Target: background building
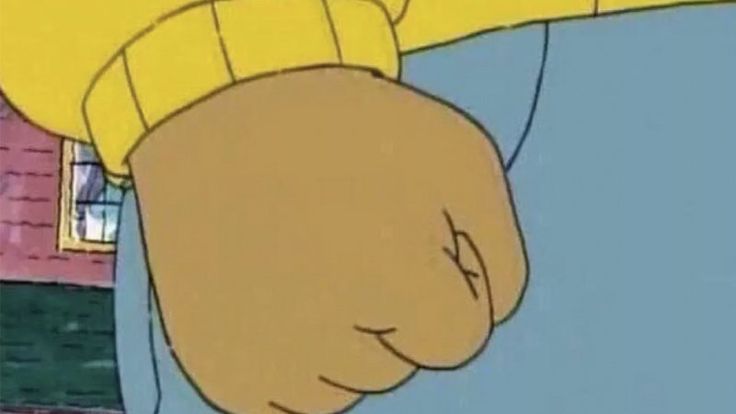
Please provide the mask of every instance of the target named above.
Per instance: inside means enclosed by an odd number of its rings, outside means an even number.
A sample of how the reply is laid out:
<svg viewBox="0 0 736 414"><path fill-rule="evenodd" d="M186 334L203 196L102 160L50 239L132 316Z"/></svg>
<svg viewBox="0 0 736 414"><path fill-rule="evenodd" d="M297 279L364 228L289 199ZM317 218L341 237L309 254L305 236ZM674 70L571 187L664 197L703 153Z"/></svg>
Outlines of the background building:
<svg viewBox="0 0 736 414"><path fill-rule="evenodd" d="M112 255L121 193L119 189L105 182L99 162L90 147L59 138L34 126L19 115L0 96L0 280L25 280L41 282L59 282L83 285L110 286L112 279Z"/></svg>
<svg viewBox="0 0 736 414"><path fill-rule="evenodd" d="M106 183L99 162L90 147L59 138L34 126L13 110L0 95L0 413L49 414L109 413L121 410L116 374L112 300L112 264L121 191Z"/></svg>

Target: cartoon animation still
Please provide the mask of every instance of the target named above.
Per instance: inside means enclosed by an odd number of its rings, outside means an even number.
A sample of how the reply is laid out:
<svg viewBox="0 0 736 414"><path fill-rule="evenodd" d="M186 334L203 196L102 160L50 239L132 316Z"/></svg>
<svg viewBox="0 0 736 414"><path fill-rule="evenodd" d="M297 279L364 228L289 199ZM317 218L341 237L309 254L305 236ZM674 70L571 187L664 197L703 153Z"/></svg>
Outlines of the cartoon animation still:
<svg viewBox="0 0 736 414"><path fill-rule="evenodd" d="M0 412L10 414L326 414L330 413L715 414L736 412L736 107L736 2L711 0L106 0L0 0Z"/></svg>

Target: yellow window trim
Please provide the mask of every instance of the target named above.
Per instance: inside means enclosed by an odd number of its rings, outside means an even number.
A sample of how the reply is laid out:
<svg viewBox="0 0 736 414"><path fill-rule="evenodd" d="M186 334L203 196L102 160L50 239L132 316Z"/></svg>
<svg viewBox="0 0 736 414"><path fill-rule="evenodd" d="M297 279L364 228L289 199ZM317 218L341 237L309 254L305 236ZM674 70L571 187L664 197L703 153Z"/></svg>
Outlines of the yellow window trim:
<svg viewBox="0 0 736 414"><path fill-rule="evenodd" d="M79 240L73 239L71 230L73 209L73 175L72 164L74 160L74 145L78 142L64 138L62 145L60 185L58 232L58 250L69 251L76 251L106 253L115 252L116 242L98 242Z"/></svg>

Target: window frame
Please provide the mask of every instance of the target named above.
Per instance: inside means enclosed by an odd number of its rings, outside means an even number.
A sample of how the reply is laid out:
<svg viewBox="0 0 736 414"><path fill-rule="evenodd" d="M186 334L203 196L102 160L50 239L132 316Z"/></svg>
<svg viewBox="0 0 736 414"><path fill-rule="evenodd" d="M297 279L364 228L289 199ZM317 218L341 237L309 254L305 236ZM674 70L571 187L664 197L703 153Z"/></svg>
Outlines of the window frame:
<svg viewBox="0 0 736 414"><path fill-rule="evenodd" d="M75 145L85 143L63 138L61 152L60 187L59 195L58 210L59 213L57 244L58 249L64 251L75 251L105 253L111 253L116 251L116 241L101 241L79 240L75 239L72 235L72 226L74 210L73 187L73 165L75 161Z"/></svg>

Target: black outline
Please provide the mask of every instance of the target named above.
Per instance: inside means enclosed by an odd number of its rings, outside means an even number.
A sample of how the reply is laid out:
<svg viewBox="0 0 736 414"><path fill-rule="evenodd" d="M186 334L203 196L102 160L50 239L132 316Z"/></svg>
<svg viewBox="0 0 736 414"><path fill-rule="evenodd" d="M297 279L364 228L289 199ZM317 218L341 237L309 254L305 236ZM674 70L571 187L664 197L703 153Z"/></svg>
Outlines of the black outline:
<svg viewBox="0 0 736 414"><path fill-rule="evenodd" d="M342 50L342 46L340 41L335 22L332 15L331 9L328 3L328 0L321 0L331 32L337 55L338 60L341 64L344 62Z"/></svg>
<svg viewBox="0 0 736 414"><path fill-rule="evenodd" d="M218 37L221 50L225 63L227 71L230 77L231 84L236 82L236 78L235 73L233 69L231 59L227 47L226 43L222 35L221 30L221 26L219 16L216 5L217 1L215 0L210 0L211 10L216 32Z"/></svg>
<svg viewBox="0 0 736 414"><path fill-rule="evenodd" d="M0 95L6 104L12 111L14 116L16 116L23 122L30 125L46 134L54 137L58 137L62 139L68 139L90 144L91 141L87 141L80 137L75 138L69 137L43 126L27 117L23 111L21 111L20 107L14 104L4 91L0 90ZM9 122L10 118L2 118Z"/></svg>
<svg viewBox="0 0 736 414"><path fill-rule="evenodd" d="M103 166L101 162L99 161L73 161L69 164L72 166L92 166L102 168ZM89 144L79 141L73 141L73 143L78 144L87 145Z"/></svg>
<svg viewBox="0 0 736 414"><path fill-rule="evenodd" d="M461 108L448 101L417 88L403 83L396 79L385 77L374 68L350 65L319 64L265 73L237 81L234 85L225 85L210 92L171 113L151 127L129 152L131 155L141 142L169 120L236 85L245 84L272 77L316 70L351 70L368 74L373 77L397 86L443 105L471 123L487 137L492 136L482 124ZM490 334L476 352L459 365L451 367L433 367L423 366L397 351L382 337L395 332L395 328L380 330L355 326L356 331L375 335L379 342L397 357L420 368L430 371L447 371L461 369L475 360L486 348L492 336ZM525 240L519 222L508 178L504 175L505 186L513 215L515 228L519 236L525 263L524 283L521 290L519 299L514 307L505 318L495 321L494 326L503 323L516 313L521 304L528 285L529 263ZM169 347L172 356L182 374L205 404L214 410L227 414L236 414L225 410L213 402L203 391L181 362L172 346L163 315L160 315L161 326L166 343ZM156 302L162 307L156 286L150 261L144 228L144 217L140 199L137 193L135 199L139 214L139 223L146 266L149 272L150 286ZM485 140L489 146L489 161L494 158L499 165L503 165L497 143L492 138ZM131 178L135 184L135 171L131 169ZM486 285L490 299L490 280ZM488 301L492 311L492 301Z"/></svg>
<svg viewBox="0 0 736 414"><path fill-rule="evenodd" d="M109 201L87 200L75 200L74 204L81 205L91 205L102 206L121 207L121 202Z"/></svg>
<svg viewBox="0 0 736 414"><path fill-rule="evenodd" d="M394 20L393 18L393 24L396 25L400 24L403 19L404 19L409 8L409 6L411 2L411 0L404 0L404 3L401 10L400 9L399 13Z"/></svg>
<svg viewBox="0 0 736 414"><path fill-rule="evenodd" d="M522 133L515 147L504 168L508 172L510 171L517 159L531 131L535 118L543 86L549 52L550 30L549 23L545 23L543 31L543 42L540 66L537 77L530 110Z"/></svg>
<svg viewBox="0 0 736 414"><path fill-rule="evenodd" d="M377 390L369 390L353 388L340 383L323 375L319 375L318 379L323 382L334 387L353 393L367 395L377 395L389 393L403 386L416 376L419 371L418 367L414 365L412 371L394 384L385 388Z"/></svg>
<svg viewBox="0 0 736 414"><path fill-rule="evenodd" d="M69 164L70 169L69 186L69 210L67 217L72 218L77 216L75 209L78 205L89 206L103 206L118 207L117 217L119 218L122 201L125 192L123 187L118 186L122 191L121 201L107 201L107 192L109 187L114 185L104 177L103 200L79 200L74 193L75 178L77 173L75 167L80 166L95 167L100 169L105 173L104 166L100 160L99 154L93 146L98 161L76 161L76 152L72 151L72 160ZM76 237L73 233L72 220L67 227L68 233L66 237L70 239L77 239L83 242L107 245L116 245L116 237L112 240L105 240L105 236L107 228L107 209L103 209L103 222L102 237L99 239L84 236ZM84 145L89 146L88 143L73 140L70 144L74 146L79 145ZM60 241L57 241L57 250L69 251L73 251L72 247L60 249L58 245ZM60 190L57 202L61 205L62 192ZM61 151L61 163L64 163L64 151ZM64 167L62 164L60 175L63 179L63 171ZM62 231L61 226L59 226L58 234ZM64 181L60 180L60 186Z"/></svg>
<svg viewBox="0 0 736 414"><path fill-rule="evenodd" d="M548 53L548 32L550 22L588 19L595 16L584 15L557 19L543 19L525 22L519 25L497 28L475 33L461 38L427 47L405 52L404 55L447 45L498 30L506 30L540 23L544 23L547 35L545 41L545 54ZM280 74L320 69L339 68L345 69L366 70L378 78L383 78L375 69L357 66L321 64L261 74L238 81L236 84L253 81ZM724 5L734 1L723 1L705 4L697 1L687 1L668 5L659 5L601 13L597 16L610 16L646 12L652 10L661 10L678 7L699 6L703 7ZM527 269L520 299L505 318L495 323L499 325L515 314L523 300L528 284L529 264L526 246L519 223L508 180L506 178L508 195L512 206L516 227L520 235ZM446 105L473 123L489 136L485 128L461 109L442 99L389 78L384 78L386 81L398 84L430 99ZM211 408L225 412L212 403L196 384L183 366L173 350L162 317L161 319L162 327L165 339L176 362L190 384L195 390ZM164 123L168 120L223 91L232 85L227 86L216 89L174 112L160 121L144 135L149 135L155 127ZM375 335L379 341L397 356L419 367L421 366L394 349L384 336L391 334L396 330L389 330L365 332ZM148 252L144 238L143 247L149 272L150 288L156 300L160 303L148 259ZM483 351L488 341L486 341L476 354L459 366L446 368L421 367L427 370L440 371L460 368L471 362L478 355ZM520 149L526 139L528 132L524 133L516 151ZM541 69L538 84L540 89L544 71ZM530 128L535 110L531 111L528 123ZM514 155L509 162L509 168L513 166L516 157ZM537 91L533 106L535 108L538 97ZM497 150L496 142L490 141L492 146ZM191 8L201 5L195 3L186 8ZM138 223L142 228L142 218ZM5 99L8 103L12 105L9 99ZM135 203L139 204L137 196ZM144 237L144 232L140 233Z"/></svg>
<svg viewBox="0 0 736 414"><path fill-rule="evenodd" d="M103 168L101 177L103 186L102 193L102 230L100 239L104 241L106 240L107 222L107 201L108 184L107 180L104 176L104 168ZM113 229L115 230L115 240L117 237L117 229ZM85 236L87 236L87 229L85 225ZM72 198L74 198L74 194L72 194ZM74 178L72 173L72 180ZM118 212L119 215L119 209Z"/></svg>
<svg viewBox="0 0 736 414"><path fill-rule="evenodd" d="M152 279L149 275L143 275L148 278L149 284L146 294L146 299L148 314L148 337L150 357L153 370L154 382L156 389L156 397L153 414L158 414L160 410L162 400L161 383L159 374L158 363L156 359L156 351L154 333L154 317L155 313L153 311L155 305L157 308L157 302L153 303L152 299L153 295L153 290L151 289ZM159 310L159 319L162 320L161 312ZM166 345L170 348L168 340Z"/></svg>
<svg viewBox="0 0 736 414"><path fill-rule="evenodd" d="M384 3L379 0L358 0L374 4L374 5L382 11L387 22L392 23L389 24L396 56L397 60L397 67L396 80L401 80L403 71L403 54L400 48L400 44L396 26L393 22L391 15ZM370 68L371 71L380 72L379 68Z"/></svg>
<svg viewBox="0 0 736 414"><path fill-rule="evenodd" d="M466 232L457 230L451 216L444 208L442 212L448 224L453 242L453 248L451 249L442 245L442 250L455 265L461 273L471 293L476 301L480 298L472 279L477 279L481 276L477 272L466 269L461 262L461 252L458 240L461 237L465 239L468 244L470 244L473 251L476 256L477 261L481 263L481 267L484 274L485 279L488 280L488 278L482 256L479 255L479 251L475 246L471 238Z"/></svg>
<svg viewBox="0 0 736 414"><path fill-rule="evenodd" d="M145 131L149 129L149 124L142 109L140 101L134 83L132 79L132 75L130 69L127 54L127 50L122 50L120 55L124 69L125 76L127 84L132 100L140 121Z"/></svg>
<svg viewBox="0 0 736 414"><path fill-rule="evenodd" d="M354 329L361 333L374 336L378 341L386 350L397 358L406 363L425 370L432 371L451 371L463 368L473 361L484 352L490 342L493 326L498 324L493 322L494 311L492 298L491 283L484 260L479 250L468 233L461 230L457 230L451 216L444 208L442 212L446 219L453 235L453 243L456 254L452 252L445 246L443 246L443 251L448 254L453 261L457 264L463 274L467 271L460 265L459 244L456 238L461 237L465 238L471 249L475 255L480 265L484 277L489 310L491 321L491 330L477 350L460 364L445 367L429 366L413 359L392 345L386 336L391 335L399 331L396 327L386 328L374 328L358 325L354 325ZM515 211L512 204L512 208L515 218ZM526 259L526 251L524 248L524 256Z"/></svg>
<svg viewBox="0 0 736 414"><path fill-rule="evenodd" d="M356 394L371 395L377 395L389 393L399 388L411 380L418 372L420 367L411 361L398 358L403 362L412 367L412 371L392 385L382 389L372 390L360 389L351 387L323 375L318 376L319 380L327 384L342 390ZM358 325L354 325L353 329L361 334L380 335L392 333L397 331L397 328L376 329L368 328Z"/></svg>
<svg viewBox="0 0 736 414"><path fill-rule="evenodd" d="M517 29L541 23L555 23L635 13L668 9L682 7L720 7L733 5L736 0L717 0L707 3L696 0L686 0L681 2L665 5L656 5L633 9L627 9L602 13L595 15L585 15L546 19L540 19L523 22L515 25L496 27L475 32L460 37L429 45L400 51L401 57L449 45L497 31ZM92 77L90 85L83 95L81 107L84 127L87 132L88 137L72 137L50 129L34 121L25 114L20 105L15 104L9 95L0 90L0 94L5 102L22 121L50 135L81 142L94 144L85 109L85 103L91 88L120 52L151 31L159 24L172 16L190 9L213 2L229 2L235 0L203 0L191 3L162 15L151 24L140 31L116 50L105 64ZM120 179L128 179L128 175L116 173L106 170L107 175ZM364 68L374 72L375 68Z"/></svg>
<svg viewBox="0 0 736 414"><path fill-rule="evenodd" d="M670 9L681 7L716 7L736 3L736 0L715 0L706 4L701 0L685 0L680 2L669 4L661 4L618 10L608 11L596 14L584 14L552 18L542 18L527 20L517 23L478 30L462 36L439 42L406 50L402 52L404 56L450 45L456 43L475 38L494 32L518 29L539 24L550 24L573 21L593 19L600 17L605 17Z"/></svg>
<svg viewBox="0 0 736 414"><path fill-rule="evenodd" d="M56 225L56 235L54 244L56 251L60 252L66 250L62 248L62 237L64 237L61 221L61 215L63 214L68 218L72 217L71 213L72 211L71 202L67 203L67 209L61 209L64 205L63 200L64 187L65 157L65 142L61 139L58 144L57 177L58 177L56 206L58 206L59 214L56 218L58 225ZM70 177L68 190L69 198L72 198L73 190L73 177ZM73 174L73 167L69 166L68 170L71 176ZM66 236L71 237L71 229ZM71 223L69 223L69 228L71 228Z"/></svg>
<svg viewBox="0 0 736 414"><path fill-rule="evenodd" d="M137 196L134 190L127 189L123 191L123 201L130 190L131 195L134 199L138 224L138 228L141 240L140 246L144 257L144 262L146 266L146 277L149 283L146 293L146 303L148 314L148 343L154 379L154 385L156 389L156 394L153 414L159 414L161 403L161 389L153 337L152 312L151 298L152 294L151 285L152 281L150 269L147 259L147 249L144 238ZM123 398L122 387L123 381L119 370L116 370L117 384L117 392L121 403L121 407L125 410L125 399ZM111 289L116 288L118 274L117 270L118 268L117 264L119 252L116 249L113 259L113 281ZM118 360L117 339L116 340L114 353L117 362ZM118 220L121 219L123 209L120 207ZM113 293L113 309L115 309L115 296Z"/></svg>
<svg viewBox="0 0 736 414"><path fill-rule="evenodd" d="M176 110L173 111L151 126L136 142L128 151L128 153L123 161L127 163L130 157L146 139L149 136L161 126L173 118L212 98L221 93L225 92L232 87L239 86L248 83L277 76L322 69L333 69L337 70L344 69L350 70L352 69L370 73L375 77L389 80L393 80L385 77L382 73L375 68L355 65L328 63L324 63L281 70L274 70L238 80L233 84L226 84L216 88ZM129 179L133 174L129 176L112 173L106 170L106 174ZM398 83L403 86L398 80L393 82ZM232 0L219 0L222 1L234 1Z"/></svg>
<svg viewBox="0 0 736 414"><path fill-rule="evenodd" d="M160 409L161 399L161 390L157 364L155 357L156 355L153 348L151 316L151 300L150 302L151 293L150 286L151 280L147 262L146 263L146 277L149 282L149 288L146 292L146 302L148 309L148 334L150 355L153 368L154 382L156 389L156 399L154 405L154 414L158 413ZM117 248L113 256L112 267L112 272L113 278L110 290L116 289L118 274L118 267L117 265L119 253ZM122 385L123 382L120 370L116 369L116 373L117 385L116 390L122 408L125 412L125 399L123 398ZM117 364L118 362L117 332L115 329L114 352L114 356ZM122 189L122 199L123 201L130 190L133 199L137 198L135 192L129 189ZM145 243L141 242L141 246L145 262L146 248ZM114 312L115 306L116 296L113 291L112 296L112 307ZM118 221L121 221L123 209L121 201L121 207L118 213ZM140 235L143 239L142 228L140 225L140 217L138 217ZM117 323L115 319L117 315L113 312L113 320ZM139 207L136 202L135 209Z"/></svg>
<svg viewBox="0 0 736 414"><path fill-rule="evenodd" d="M98 147L95 136L92 132L91 124L87 110L87 103L91 94L100 79L114 63L118 58L122 54L134 43L152 31L159 25L168 19L195 8L202 7L214 2L229 2L235 0L202 0L195 2L186 4L162 15L151 24L134 35L113 52L109 59L94 74L88 86L83 95L80 105L84 126L87 132L89 142ZM110 176L120 179L128 179L129 175L115 173L105 168L105 172ZM144 123L144 132L141 136L138 142L146 135L151 126ZM172 115L172 114L159 121L159 124ZM127 154L123 159L127 162ZM129 77L128 84L132 85ZM128 150L128 155L133 151ZM11 103L11 108L15 108ZM6 102L9 102L6 96Z"/></svg>
<svg viewBox="0 0 736 414"><path fill-rule="evenodd" d="M304 412L296 411L281 404L274 401L269 401L268 403L270 407L275 409L281 411L286 414L313 414ZM337 411L330 412L324 414L342 414L346 413L351 410L361 402L364 400L365 396L363 395L347 406Z"/></svg>
<svg viewBox="0 0 736 414"><path fill-rule="evenodd" d="M118 351L116 309L116 296L114 291L116 288L117 283L118 255L117 246L113 255L112 262L112 282L109 288L111 296L112 296L111 301L113 321L114 325L113 356L115 360L116 367L115 371L116 383L117 384L116 388L117 398L124 413L125 410L125 403L122 391L122 380L119 367L118 366L119 362L118 355ZM122 214L122 207L119 211L119 221ZM119 231L119 226L116 235L116 240L118 239ZM123 200L127 192L123 191Z"/></svg>
<svg viewBox="0 0 736 414"><path fill-rule="evenodd" d="M378 330L357 325L353 326L356 331L374 336L382 347L398 359L406 363L427 371L442 372L460 370L475 360L486 348L490 341L491 335L487 336L484 342L473 354L460 364L451 366L443 367L431 366L418 362L399 350L384 337L399 331L395 328Z"/></svg>
<svg viewBox="0 0 736 414"><path fill-rule="evenodd" d="M176 353L171 341L162 312L159 312L159 320L164 341L176 365L186 381L192 388L203 403L213 410L225 414L237 414L232 412L228 411L214 403L202 390L200 386L196 383L191 375L186 369ZM160 298L157 291L154 274L150 261L147 241L144 226L144 217L139 195L136 190L134 193L135 206L138 216L138 225L141 245L145 266L147 270L149 282L149 288L148 297L153 299L153 303L157 304L159 309L163 308ZM152 349L152 357L155 367L155 350ZM156 383L159 384L158 372L156 368ZM152 324L149 324L150 330L148 335L152 335ZM153 317L149 308L149 318ZM135 182L135 177L132 173L133 182ZM161 395L159 391L159 405Z"/></svg>

